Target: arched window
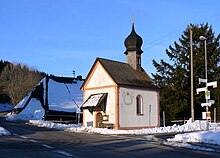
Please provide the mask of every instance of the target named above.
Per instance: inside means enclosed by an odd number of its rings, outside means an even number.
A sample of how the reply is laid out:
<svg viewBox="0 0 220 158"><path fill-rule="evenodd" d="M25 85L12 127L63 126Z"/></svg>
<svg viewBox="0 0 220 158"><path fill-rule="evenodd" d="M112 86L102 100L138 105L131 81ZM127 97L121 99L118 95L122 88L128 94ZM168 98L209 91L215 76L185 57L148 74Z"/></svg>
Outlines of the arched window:
<svg viewBox="0 0 220 158"><path fill-rule="evenodd" d="M141 95L138 95L136 98L136 105L137 113L138 115L143 114L143 99Z"/></svg>
<svg viewBox="0 0 220 158"><path fill-rule="evenodd" d="M139 57L137 57L137 62L139 63L137 63L140 67L141 65L141 58Z"/></svg>

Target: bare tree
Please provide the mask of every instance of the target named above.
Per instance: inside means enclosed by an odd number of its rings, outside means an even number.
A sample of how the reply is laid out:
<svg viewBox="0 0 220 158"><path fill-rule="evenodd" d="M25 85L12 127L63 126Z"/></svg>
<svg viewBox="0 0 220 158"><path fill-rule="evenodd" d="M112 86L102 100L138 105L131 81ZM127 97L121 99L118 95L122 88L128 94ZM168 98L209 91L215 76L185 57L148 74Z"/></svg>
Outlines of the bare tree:
<svg viewBox="0 0 220 158"><path fill-rule="evenodd" d="M33 88L43 77L42 73L41 73L38 71L34 70L30 70L27 65L16 64L16 65L10 63L5 66L0 75L0 87L2 90L2 92L9 96L11 99L12 104L15 105L28 93L33 89Z"/></svg>

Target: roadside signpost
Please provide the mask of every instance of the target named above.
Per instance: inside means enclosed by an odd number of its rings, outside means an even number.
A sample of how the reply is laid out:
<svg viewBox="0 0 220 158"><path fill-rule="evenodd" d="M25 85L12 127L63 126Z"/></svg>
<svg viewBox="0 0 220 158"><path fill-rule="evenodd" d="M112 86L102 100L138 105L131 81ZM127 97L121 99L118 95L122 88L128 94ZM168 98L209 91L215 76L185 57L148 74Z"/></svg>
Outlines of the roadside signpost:
<svg viewBox="0 0 220 158"><path fill-rule="evenodd" d="M208 118L212 118L210 116L209 110L208 112L208 107L210 107L213 103L214 105L214 100L210 100L210 90L209 92L208 87L213 86L211 87L216 88L217 86L217 81L212 82L208 82L207 67L207 51L206 42L207 38L203 36L200 36L199 39L203 41L204 41L204 46L205 62L205 79L201 78L199 78L199 84L201 83L205 83L206 85L206 87L201 88L197 88L196 91L198 95L199 93L204 91L205 93L205 95L206 103L201 103L201 106L204 107L205 105L206 109L206 130L209 130L209 125Z"/></svg>
<svg viewBox="0 0 220 158"><path fill-rule="evenodd" d="M201 103L202 108L203 107L206 107L206 130L209 130L209 124L208 119L212 118L210 116L210 112L208 110L209 107L212 107L210 106L216 102L214 100L210 100L211 96L210 98L210 90L209 92L208 87L213 86L211 87L216 88L217 86L217 81L212 82L208 82L208 80L206 79L199 78L199 84L202 83L206 83L206 87L198 88L196 90L197 94L201 93L199 92L205 92L205 97L206 101L205 103Z"/></svg>

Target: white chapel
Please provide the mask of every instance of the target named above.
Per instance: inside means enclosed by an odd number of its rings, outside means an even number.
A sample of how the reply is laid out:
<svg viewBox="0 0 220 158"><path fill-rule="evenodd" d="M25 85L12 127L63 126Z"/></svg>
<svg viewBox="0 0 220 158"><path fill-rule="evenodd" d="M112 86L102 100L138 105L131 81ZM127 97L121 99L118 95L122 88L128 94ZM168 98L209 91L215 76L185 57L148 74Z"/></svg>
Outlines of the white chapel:
<svg viewBox="0 0 220 158"><path fill-rule="evenodd" d="M87 76L85 81L82 86L84 102L82 106L83 114L83 126L87 127L89 126L103 128L111 128L119 130L122 129L137 129L155 127L160 126L160 108L159 89L153 82L149 76L141 66L141 56L143 52L141 48L143 41L141 37L137 34L133 22L131 32L124 42L126 49L125 53L126 58L126 62L113 61L109 59L97 58L94 63Z"/></svg>

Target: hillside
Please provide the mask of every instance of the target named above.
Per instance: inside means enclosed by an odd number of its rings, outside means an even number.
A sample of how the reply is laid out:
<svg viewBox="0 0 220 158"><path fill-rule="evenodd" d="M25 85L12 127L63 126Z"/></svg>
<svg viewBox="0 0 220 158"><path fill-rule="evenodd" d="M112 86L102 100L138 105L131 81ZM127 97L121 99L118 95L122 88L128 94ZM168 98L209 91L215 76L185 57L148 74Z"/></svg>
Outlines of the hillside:
<svg viewBox="0 0 220 158"><path fill-rule="evenodd" d="M14 105L15 106L26 94L30 92L35 85L45 76L45 73L40 72L36 70L30 68L26 65L20 64L16 64L6 61L1 60L0 63L0 103L10 103Z"/></svg>

